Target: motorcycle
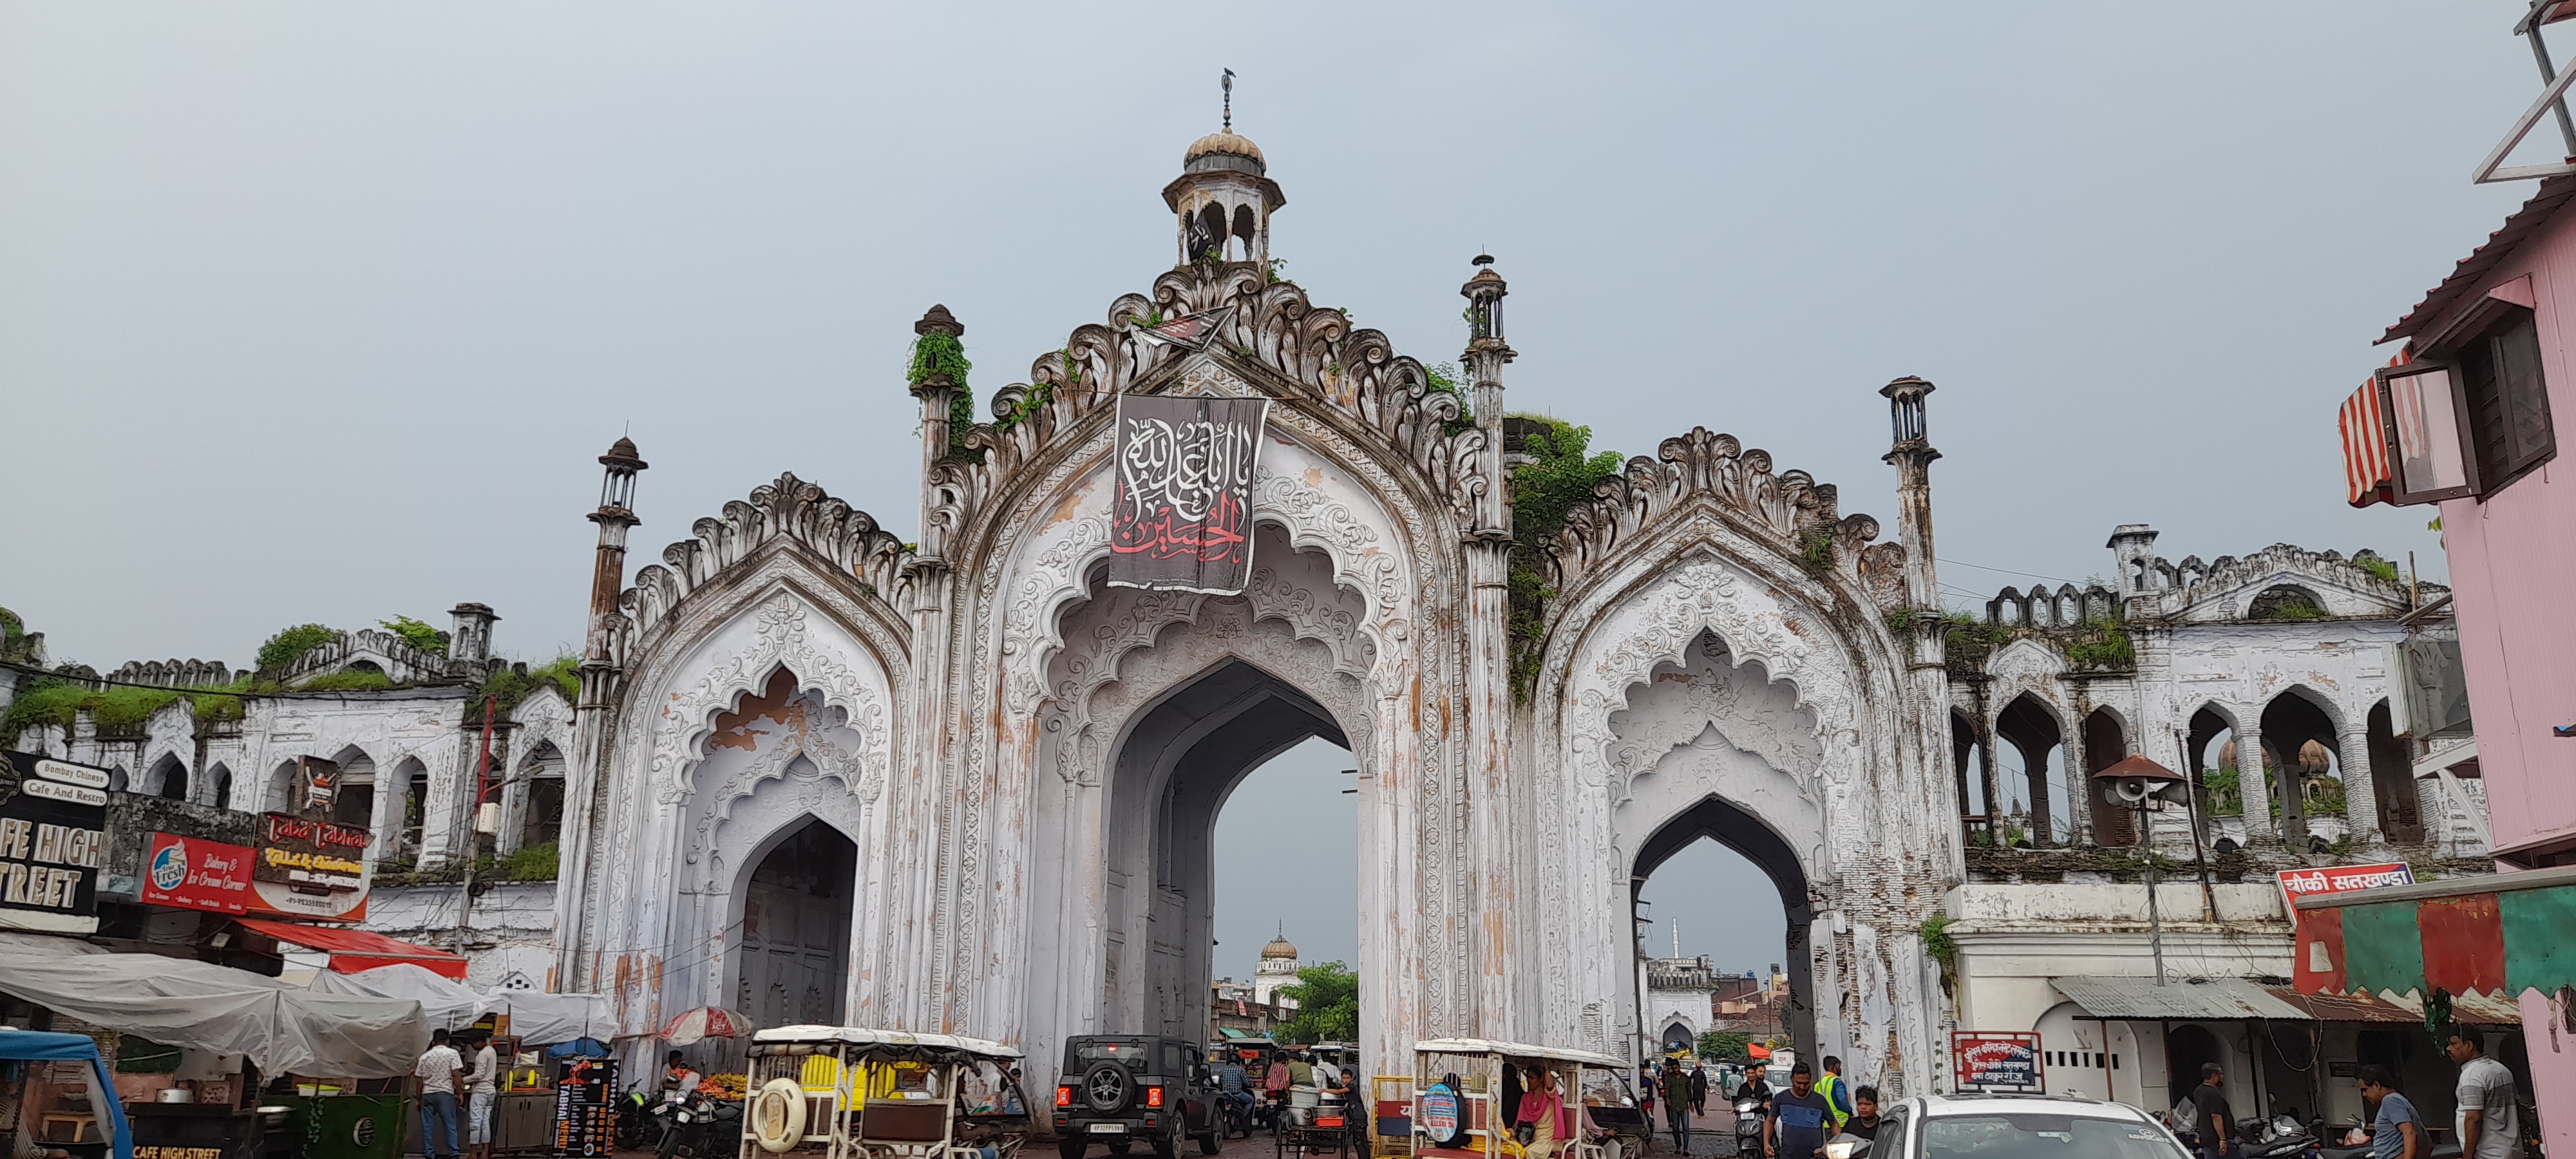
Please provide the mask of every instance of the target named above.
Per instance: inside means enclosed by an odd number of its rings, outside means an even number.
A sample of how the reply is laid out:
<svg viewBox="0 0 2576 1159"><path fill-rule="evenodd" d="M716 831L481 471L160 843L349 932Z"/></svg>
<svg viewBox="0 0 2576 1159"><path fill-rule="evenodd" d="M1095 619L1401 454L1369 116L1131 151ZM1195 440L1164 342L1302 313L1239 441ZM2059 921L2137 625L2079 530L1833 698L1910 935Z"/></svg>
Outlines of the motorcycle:
<svg viewBox="0 0 2576 1159"><path fill-rule="evenodd" d="M1749 1154L1748 1148L1758 1149L1767 1116L1767 1111L1762 1100L1755 1098L1738 1098L1734 1105L1736 1116L1735 1134L1738 1141L1737 1154Z"/></svg>
<svg viewBox="0 0 2576 1159"><path fill-rule="evenodd" d="M1219 1133L1222 1138L1250 1137L1256 1129L1256 1102L1242 1100L1220 1093L1216 1099L1219 1118Z"/></svg>
<svg viewBox="0 0 2576 1159"><path fill-rule="evenodd" d="M2293 1115L2283 1114L2266 1119L2246 1121L2238 1126L2239 1141L2244 1159L2312 1159L2319 1147L2318 1139L2307 1132Z"/></svg>
<svg viewBox="0 0 2576 1159"><path fill-rule="evenodd" d="M647 1149L657 1132L657 1125L650 1113L653 1101L648 1093L639 1089L627 1093L616 1101L614 1116L614 1145L618 1151L635 1151Z"/></svg>
<svg viewBox="0 0 2576 1159"><path fill-rule="evenodd" d="M663 1101L649 1112L661 1121L661 1134L655 1149L657 1159L715 1159L734 1150L739 1141L741 1105L730 1100L720 1103L706 1096L694 1094L686 1098Z"/></svg>

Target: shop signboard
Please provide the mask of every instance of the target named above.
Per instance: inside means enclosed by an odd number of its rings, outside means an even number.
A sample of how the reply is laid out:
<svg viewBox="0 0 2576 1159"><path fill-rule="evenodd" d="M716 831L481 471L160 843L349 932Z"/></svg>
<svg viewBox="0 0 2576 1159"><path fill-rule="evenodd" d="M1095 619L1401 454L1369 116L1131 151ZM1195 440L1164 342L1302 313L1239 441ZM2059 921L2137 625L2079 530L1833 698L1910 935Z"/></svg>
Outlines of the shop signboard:
<svg viewBox="0 0 2576 1159"><path fill-rule="evenodd" d="M588 1058L576 1055L560 1059L557 1064L555 1131L551 1159L605 1159L612 1154L615 1132L617 1062L610 1059Z"/></svg>
<svg viewBox="0 0 2576 1159"><path fill-rule="evenodd" d="M1951 1035L1956 1093L2024 1094L2045 1094L2045 1084L2039 1034L2027 1032L1994 1032L1954 1031Z"/></svg>
<svg viewBox="0 0 2576 1159"><path fill-rule="evenodd" d="M2411 867L2403 862L2344 866L2277 871L2276 876L2285 900L2285 912L2296 915L2295 903L2301 898L2327 895L2415 883Z"/></svg>
<svg viewBox="0 0 2576 1159"><path fill-rule="evenodd" d="M250 911L253 896L251 875L256 851L242 846L158 832L152 835L146 859L141 897L148 904L240 915Z"/></svg>
<svg viewBox="0 0 2576 1159"><path fill-rule="evenodd" d="M372 839L368 829L283 813L262 814L259 841L251 871L252 896L246 900L251 908L294 917L354 921L363 919L372 873L366 851Z"/></svg>
<svg viewBox="0 0 2576 1159"><path fill-rule="evenodd" d="M110 770L51 759L38 753L0 752L0 928L86 935L97 930L96 895L105 852L105 820Z"/></svg>

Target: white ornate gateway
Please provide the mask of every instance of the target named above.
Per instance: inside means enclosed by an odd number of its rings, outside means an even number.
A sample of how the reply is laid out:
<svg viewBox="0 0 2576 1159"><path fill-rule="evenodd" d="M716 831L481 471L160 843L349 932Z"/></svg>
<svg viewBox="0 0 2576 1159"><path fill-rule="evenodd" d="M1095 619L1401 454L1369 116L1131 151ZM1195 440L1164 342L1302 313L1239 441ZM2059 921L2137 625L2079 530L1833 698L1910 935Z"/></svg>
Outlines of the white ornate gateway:
<svg viewBox="0 0 2576 1159"><path fill-rule="evenodd" d="M637 460L631 443L612 450L565 832L556 987L618 994L631 1033L690 1006L991 1037L1023 1047L1042 1079L1069 1033L1144 1030L1197 1036L1207 1024L1214 814L1243 775L1308 736L1346 744L1358 766L1363 1064L1382 1071L1421 1037L1462 1036L1627 1050L1635 1027L1632 884L1689 840L1714 835L1766 866L1791 912L1800 1045L1847 1056L1884 1085L1926 1090L1935 1071L1938 976L1916 933L1963 874L1937 617L1889 614L1934 603L1920 380L1893 383L1902 543L1876 544L1875 520L1838 514L1834 489L1699 428L1602 480L1551 536L1515 535L1509 473L1534 422L1504 417L1503 279L1484 268L1468 284L1470 399L1269 270L1267 224L1284 199L1251 141L1223 132L1197 141L1164 196L1178 218L1181 262L994 395L990 422L959 423L961 325L937 306L918 324L923 490L917 546L791 474L704 520L621 590ZM1271 399L1253 483L1253 582L1238 596L1108 586L1113 402L1123 392Z"/></svg>

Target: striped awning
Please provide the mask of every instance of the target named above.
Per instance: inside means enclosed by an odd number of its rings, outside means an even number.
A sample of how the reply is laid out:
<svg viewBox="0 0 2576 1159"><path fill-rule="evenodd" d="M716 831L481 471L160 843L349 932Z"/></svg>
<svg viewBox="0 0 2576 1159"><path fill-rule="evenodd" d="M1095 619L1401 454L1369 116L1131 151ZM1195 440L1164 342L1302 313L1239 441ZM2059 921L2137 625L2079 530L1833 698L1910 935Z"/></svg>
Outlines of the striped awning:
<svg viewBox="0 0 2576 1159"><path fill-rule="evenodd" d="M2342 404L2337 421L2343 454L2349 504L2357 508L2393 500L2393 476L2388 458L2378 385L2375 378L2365 380ZM2402 365L2410 359L2403 349L2387 365Z"/></svg>
<svg viewBox="0 0 2576 1159"><path fill-rule="evenodd" d="M2576 982L2576 875L2576 866L2307 897L2297 901L2296 990L2301 993L2444 994L2496 994L2510 1000L2529 989L2550 995Z"/></svg>

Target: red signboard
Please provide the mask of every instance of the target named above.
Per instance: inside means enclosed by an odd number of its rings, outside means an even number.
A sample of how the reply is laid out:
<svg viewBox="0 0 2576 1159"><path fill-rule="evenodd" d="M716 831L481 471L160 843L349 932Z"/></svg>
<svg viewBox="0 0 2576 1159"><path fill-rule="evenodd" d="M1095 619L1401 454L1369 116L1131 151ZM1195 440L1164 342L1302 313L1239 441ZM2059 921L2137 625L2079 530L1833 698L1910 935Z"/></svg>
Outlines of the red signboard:
<svg viewBox="0 0 2576 1159"><path fill-rule="evenodd" d="M2285 909L2295 915L2295 902L2301 898L2415 883L2410 867L2404 862L2366 865L2329 867L2279 871L2276 876L2285 898Z"/></svg>
<svg viewBox="0 0 2576 1159"><path fill-rule="evenodd" d="M2038 1033L1953 1031L1952 1040L1955 1092L2038 1094L2046 1093Z"/></svg>
<svg viewBox="0 0 2576 1159"><path fill-rule="evenodd" d="M154 832L144 875L142 899L148 904L198 909L241 916L253 906L251 870L255 854L251 848Z"/></svg>

